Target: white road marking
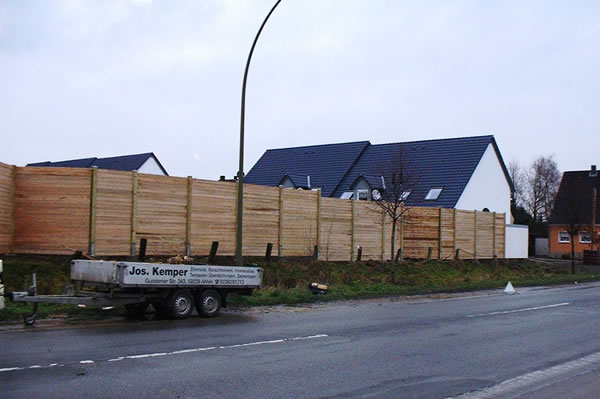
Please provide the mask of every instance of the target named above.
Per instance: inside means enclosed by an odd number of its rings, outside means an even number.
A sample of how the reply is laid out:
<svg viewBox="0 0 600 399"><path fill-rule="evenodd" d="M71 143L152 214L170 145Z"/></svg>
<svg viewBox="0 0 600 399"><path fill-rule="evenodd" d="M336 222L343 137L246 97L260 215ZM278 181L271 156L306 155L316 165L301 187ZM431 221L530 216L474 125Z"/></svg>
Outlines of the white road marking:
<svg viewBox="0 0 600 399"><path fill-rule="evenodd" d="M166 356L168 354L166 353L153 353L151 354L145 354L137 355L125 356L126 359L138 359L145 358L162 356Z"/></svg>
<svg viewBox="0 0 600 399"><path fill-rule="evenodd" d="M505 381L493 386L480 390L462 394L448 399L481 399L494 398L500 395L521 391L535 384L555 383L559 380L560 376L569 373L592 366L596 367L600 366L600 351L596 353L562 364L545 369L532 372Z"/></svg>
<svg viewBox="0 0 600 399"><path fill-rule="evenodd" d="M203 351L213 350L217 348L215 347L205 347L203 348L197 348L181 350L170 352L167 354L171 355L189 353Z"/></svg>
<svg viewBox="0 0 600 399"><path fill-rule="evenodd" d="M303 340L322 338L328 337L327 333L302 337L286 338L274 340L252 342L248 343L225 346L213 347L205 347L180 350L169 352L154 353L123 356L105 360L98 360L97 362L105 361L109 363L120 361L127 359L132 360L157 357L183 354L221 349L229 349L246 347L269 344L278 344L288 342ZM53 363L47 366L35 365L28 367L28 369L47 368L58 366L64 366L64 364ZM9 368L0 368L0 372L7 372L27 369L24 367L11 367ZM81 360L78 364L92 364L97 361L92 360Z"/></svg>
<svg viewBox="0 0 600 399"><path fill-rule="evenodd" d="M248 343L244 344L239 344L228 346L221 346L218 348L222 349L226 349L243 347L260 345L269 344L282 343L286 341L286 339L280 339L278 340L264 341Z"/></svg>
<svg viewBox="0 0 600 399"><path fill-rule="evenodd" d="M467 315L468 318L481 317L499 315L515 313L532 311L545 309L557 307L566 306L570 304L566 302L562 303L550 305L536 307L532 307L520 309L504 311L500 311L488 313L484 313L471 315Z"/></svg>
<svg viewBox="0 0 600 399"><path fill-rule="evenodd" d="M4 368L0 369L0 372L14 371L18 370L22 370L24 368L18 367L12 367L10 368Z"/></svg>
<svg viewBox="0 0 600 399"><path fill-rule="evenodd" d="M294 341L298 340L302 340L313 339L327 337L327 335L319 334L317 335L310 336L304 337L299 337L291 338L290 340Z"/></svg>

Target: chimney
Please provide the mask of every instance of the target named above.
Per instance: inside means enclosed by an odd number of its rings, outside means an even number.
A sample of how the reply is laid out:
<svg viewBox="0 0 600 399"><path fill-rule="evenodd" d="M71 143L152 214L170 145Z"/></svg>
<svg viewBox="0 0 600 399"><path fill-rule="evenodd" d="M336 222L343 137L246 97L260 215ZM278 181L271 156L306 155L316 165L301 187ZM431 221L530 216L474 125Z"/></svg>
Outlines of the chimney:
<svg viewBox="0 0 600 399"><path fill-rule="evenodd" d="M589 175L589 177L596 177L598 174L597 170L596 165L591 165L591 169Z"/></svg>
<svg viewBox="0 0 600 399"><path fill-rule="evenodd" d="M223 175L221 175L219 179L219 181L225 181L225 176Z"/></svg>

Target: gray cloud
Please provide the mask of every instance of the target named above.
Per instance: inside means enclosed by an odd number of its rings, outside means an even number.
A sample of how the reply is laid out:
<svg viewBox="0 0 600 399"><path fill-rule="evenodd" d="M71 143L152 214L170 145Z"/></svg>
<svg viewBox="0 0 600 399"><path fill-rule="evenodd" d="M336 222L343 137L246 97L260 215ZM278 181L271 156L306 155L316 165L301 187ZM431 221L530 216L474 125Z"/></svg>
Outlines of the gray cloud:
<svg viewBox="0 0 600 399"><path fill-rule="evenodd" d="M267 148L369 139L374 143L495 133L505 159L517 158L526 163L538 154L555 154L561 169L583 169L597 162L597 152L590 143L597 136L600 46L600 7L597 2L444 2L284 0L267 25L255 52L248 83L246 172ZM233 175L237 168L240 90L245 59L256 30L273 2L269 1L218 0L165 2L125 1L3 2L0 6L0 128L4 139L0 151L0 161L21 165L31 162L154 151L171 174L214 179L221 174Z"/></svg>

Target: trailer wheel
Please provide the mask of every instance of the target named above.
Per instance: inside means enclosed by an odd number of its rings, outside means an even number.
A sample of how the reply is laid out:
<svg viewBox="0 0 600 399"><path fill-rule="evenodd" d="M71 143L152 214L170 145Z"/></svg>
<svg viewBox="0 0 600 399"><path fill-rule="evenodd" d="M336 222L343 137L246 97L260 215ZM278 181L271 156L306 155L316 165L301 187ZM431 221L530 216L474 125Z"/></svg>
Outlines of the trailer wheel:
<svg viewBox="0 0 600 399"><path fill-rule="evenodd" d="M193 310L194 306L194 301L192 295L189 290L185 289L180 289L174 291L169 297L167 301L167 308L169 313L173 318L182 319L186 318L190 316Z"/></svg>
<svg viewBox="0 0 600 399"><path fill-rule="evenodd" d="M146 302L141 302L143 303L127 304L125 306L125 310L126 308L127 315L133 318L140 318L144 317L145 314L149 304Z"/></svg>
<svg viewBox="0 0 600 399"><path fill-rule="evenodd" d="M204 317L213 317L219 314L222 304L222 300L220 294L215 290L211 289L207 289L202 291L198 294L195 295L196 308L199 314Z"/></svg>

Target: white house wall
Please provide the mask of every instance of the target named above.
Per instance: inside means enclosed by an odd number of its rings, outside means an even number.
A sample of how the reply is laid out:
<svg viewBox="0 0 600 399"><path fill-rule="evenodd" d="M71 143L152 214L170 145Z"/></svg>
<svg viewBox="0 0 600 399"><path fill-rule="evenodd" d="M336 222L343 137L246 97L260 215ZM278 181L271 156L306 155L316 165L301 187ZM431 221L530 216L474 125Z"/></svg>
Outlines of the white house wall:
<svg viewBox="0 0 600 399"><path fill-rule="evenodd" d="M502 213L506 213L506 224L511 223L512 219L510 208L511 191L498 158L491 142L487 148L479 163L455 207L458 209L482 211L484 208L488 208L490 212Z"/></svg>
<svg viewBox="0 0 600 399"><path fill-rule="evenodd" d="M141 173L160 175L165 175L164 173L156 161L153 157L151 157L147 159L147 161L139 168L138 172Z"/></svg>

